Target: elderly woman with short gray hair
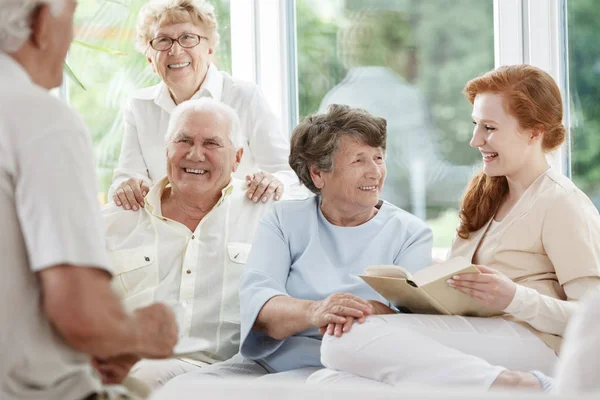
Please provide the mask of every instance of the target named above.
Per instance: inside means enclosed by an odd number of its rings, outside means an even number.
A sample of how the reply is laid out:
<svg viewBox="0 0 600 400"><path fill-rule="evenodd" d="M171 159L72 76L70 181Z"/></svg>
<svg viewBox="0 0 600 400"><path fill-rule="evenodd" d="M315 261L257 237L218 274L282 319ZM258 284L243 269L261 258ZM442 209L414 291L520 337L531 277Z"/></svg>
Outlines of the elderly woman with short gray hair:
<svg viewBox="0 0 600 400"><path fill-rule="evenodd" d="M290 164L300 179L316 196L303 200L285 201L277 204L264 216L258 229L243 277L240 291L241 311L241 355L255 361L269 372L280 372L309 367L322 367L320 360L321 335L327 330L338 335L351 329L354 321L362 323L367 315L393 313L388 302L359 278L368 264L396 264L414 271L431 264L432 232L422 220L379 198L385 179L386 121L362 110L342 105L331 105L326 113L308 116L293 132L291 147Z"/></svg>
<svg viewBox="0 0 600 400"><path fill-rule="evenodd" d="M271 196L277 200L281 197L285 184L297 183L297 178L290 169L287 160L289 153L289 139L281 130L278 119L271 110L264 95L255 84L240 81L221 71L212 63L219 42L218 23L213 6L205 0L151 0L140 10L136 31L136 49L146 58L152 69L162 80L159 84L141 90L134 94L123 114L124 122L123 142L118 166L115 170L110 192L116 205L136 211L144 205L144 197L151 185L166 174L165 145L163 139L166 132L170 114L178 104L191 99L210 97L231 107L236 111L241 122L244 146L244 158L236 174L236 178L246 179L249 187L247 194L254 202L266 202Z"/></svg>

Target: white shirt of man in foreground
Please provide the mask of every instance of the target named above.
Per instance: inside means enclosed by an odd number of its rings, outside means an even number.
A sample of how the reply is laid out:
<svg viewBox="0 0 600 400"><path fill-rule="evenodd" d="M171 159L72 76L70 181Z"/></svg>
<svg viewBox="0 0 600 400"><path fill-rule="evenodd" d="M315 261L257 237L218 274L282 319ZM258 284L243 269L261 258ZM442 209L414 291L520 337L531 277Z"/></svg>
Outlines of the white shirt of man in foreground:
<svg viewBox="0 0 600 400"><path fill-rule="evenodd" d="M110 285L111 276L106 252L102 245L102 223L96 198L97 188L91 143L83 123L64 103L48 94L48 90L61 85L64 59L73 36L73 16L76 5L75 0L0 0L0 136L0 218L2 222L0 300L0 399L76 400L104 398L104 391L90 364L90 356L105 382L110 382L114 369L143 357L169 357L177 340L177 329L173 315L165 305L153 305L129 315L122 308Z"/></svg>
<svg viewBox="0 0 600 400"><path fill-rule="evenodd" d="M152 187L145 199L145 207L134 213L110 203L103 211L107 231L106 242L115 272L114 287L128 309L135 309L157 301L183 304L180 332L183 336L193 338L197 344L191 353L182 358L162 361L143 361L134 366L130 374L155 389L176 376L232 357L239 349L240 324L238 291L240 279L260 218L273 201L254 203L245 196L247 188L245 182L231 177L240 164L243 153L243 146L240 123L234 109L209 97L187 101L178 106L172 114L166 136L167 174Z"/></svg>

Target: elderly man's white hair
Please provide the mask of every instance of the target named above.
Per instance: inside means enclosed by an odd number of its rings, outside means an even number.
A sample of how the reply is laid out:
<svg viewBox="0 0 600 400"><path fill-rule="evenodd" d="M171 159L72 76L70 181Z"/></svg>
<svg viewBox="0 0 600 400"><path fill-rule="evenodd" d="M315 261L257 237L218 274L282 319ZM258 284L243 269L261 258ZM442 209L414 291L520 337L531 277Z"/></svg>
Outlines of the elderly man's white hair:
<svg viewBox="0 0 600 400"><path fill-rule="evenodd" d="M205 112L224 116L231 124L231 129L229 133L229 137L236 151L243 146L243 141L240 122L237 113L229 106L211 98L205 97L204 98L189 100L184 102L177 106L171 115L165 139L167 143L171 140L176 131L179 121L191 113L198 112Z"/></svg>
<svg viewBox="0 0 600 400"><path fill-rule="evenodd" d="M62 10L65 4L65 0L0 0L0 51L8 53L17 51L29 37L31 33L30 25L32 14L35 8L40 5L49 4L53 15L59 14Z"/></svg>

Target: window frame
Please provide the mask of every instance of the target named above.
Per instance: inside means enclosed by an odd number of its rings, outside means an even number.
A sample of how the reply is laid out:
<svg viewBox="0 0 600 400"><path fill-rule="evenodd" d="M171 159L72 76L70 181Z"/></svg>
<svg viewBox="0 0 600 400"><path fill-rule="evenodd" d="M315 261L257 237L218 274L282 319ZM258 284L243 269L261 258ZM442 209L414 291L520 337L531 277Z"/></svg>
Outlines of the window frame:
<svg viewBox="0 0 600 400"><path fill-rule="evenodd" d="M298 79L296 57L296 0L230 0L231 22L232 73L235 78L259 84L276 115L280 118L282 131L290 135L299 120L298 101ZM523 63L534 65L548 72L557 81L563 97L564 113L564 123L567 128L567 139L564 145L549 156L551 164L569 177L571 173L571 142L568 72L568 32L566 18L566 0L493 0L494 20L494 42L495 66ZM59 97L68 103L68 80L66 76L59 90Z"/></svg>

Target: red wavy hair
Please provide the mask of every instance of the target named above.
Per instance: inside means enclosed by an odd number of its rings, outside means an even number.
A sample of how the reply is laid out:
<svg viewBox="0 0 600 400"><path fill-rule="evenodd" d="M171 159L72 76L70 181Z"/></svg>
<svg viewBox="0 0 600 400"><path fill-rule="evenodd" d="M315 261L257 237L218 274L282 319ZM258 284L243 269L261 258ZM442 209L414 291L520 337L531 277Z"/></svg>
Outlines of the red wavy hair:
<svg viewBox="0 0 600 400"><path fill-rule="evenodd" d="M497 93L503 95L505 111L517 119L521 129L539 129L543 131L542 147L545 152L549 152L560 146L565 140L566 131L562 123L563 110L561 97L559 88L551 76L540 69L529 65L514 65L500 67L468 82L465 87L464 93L472 105L477 95L481 93ZM505 176L490 177L479 171L470 182L461 202L461 208L459 212L460 222L457 232L459 237L467 239L471 233L481 229L494 215L508 191L508 182Z"/></svg>

